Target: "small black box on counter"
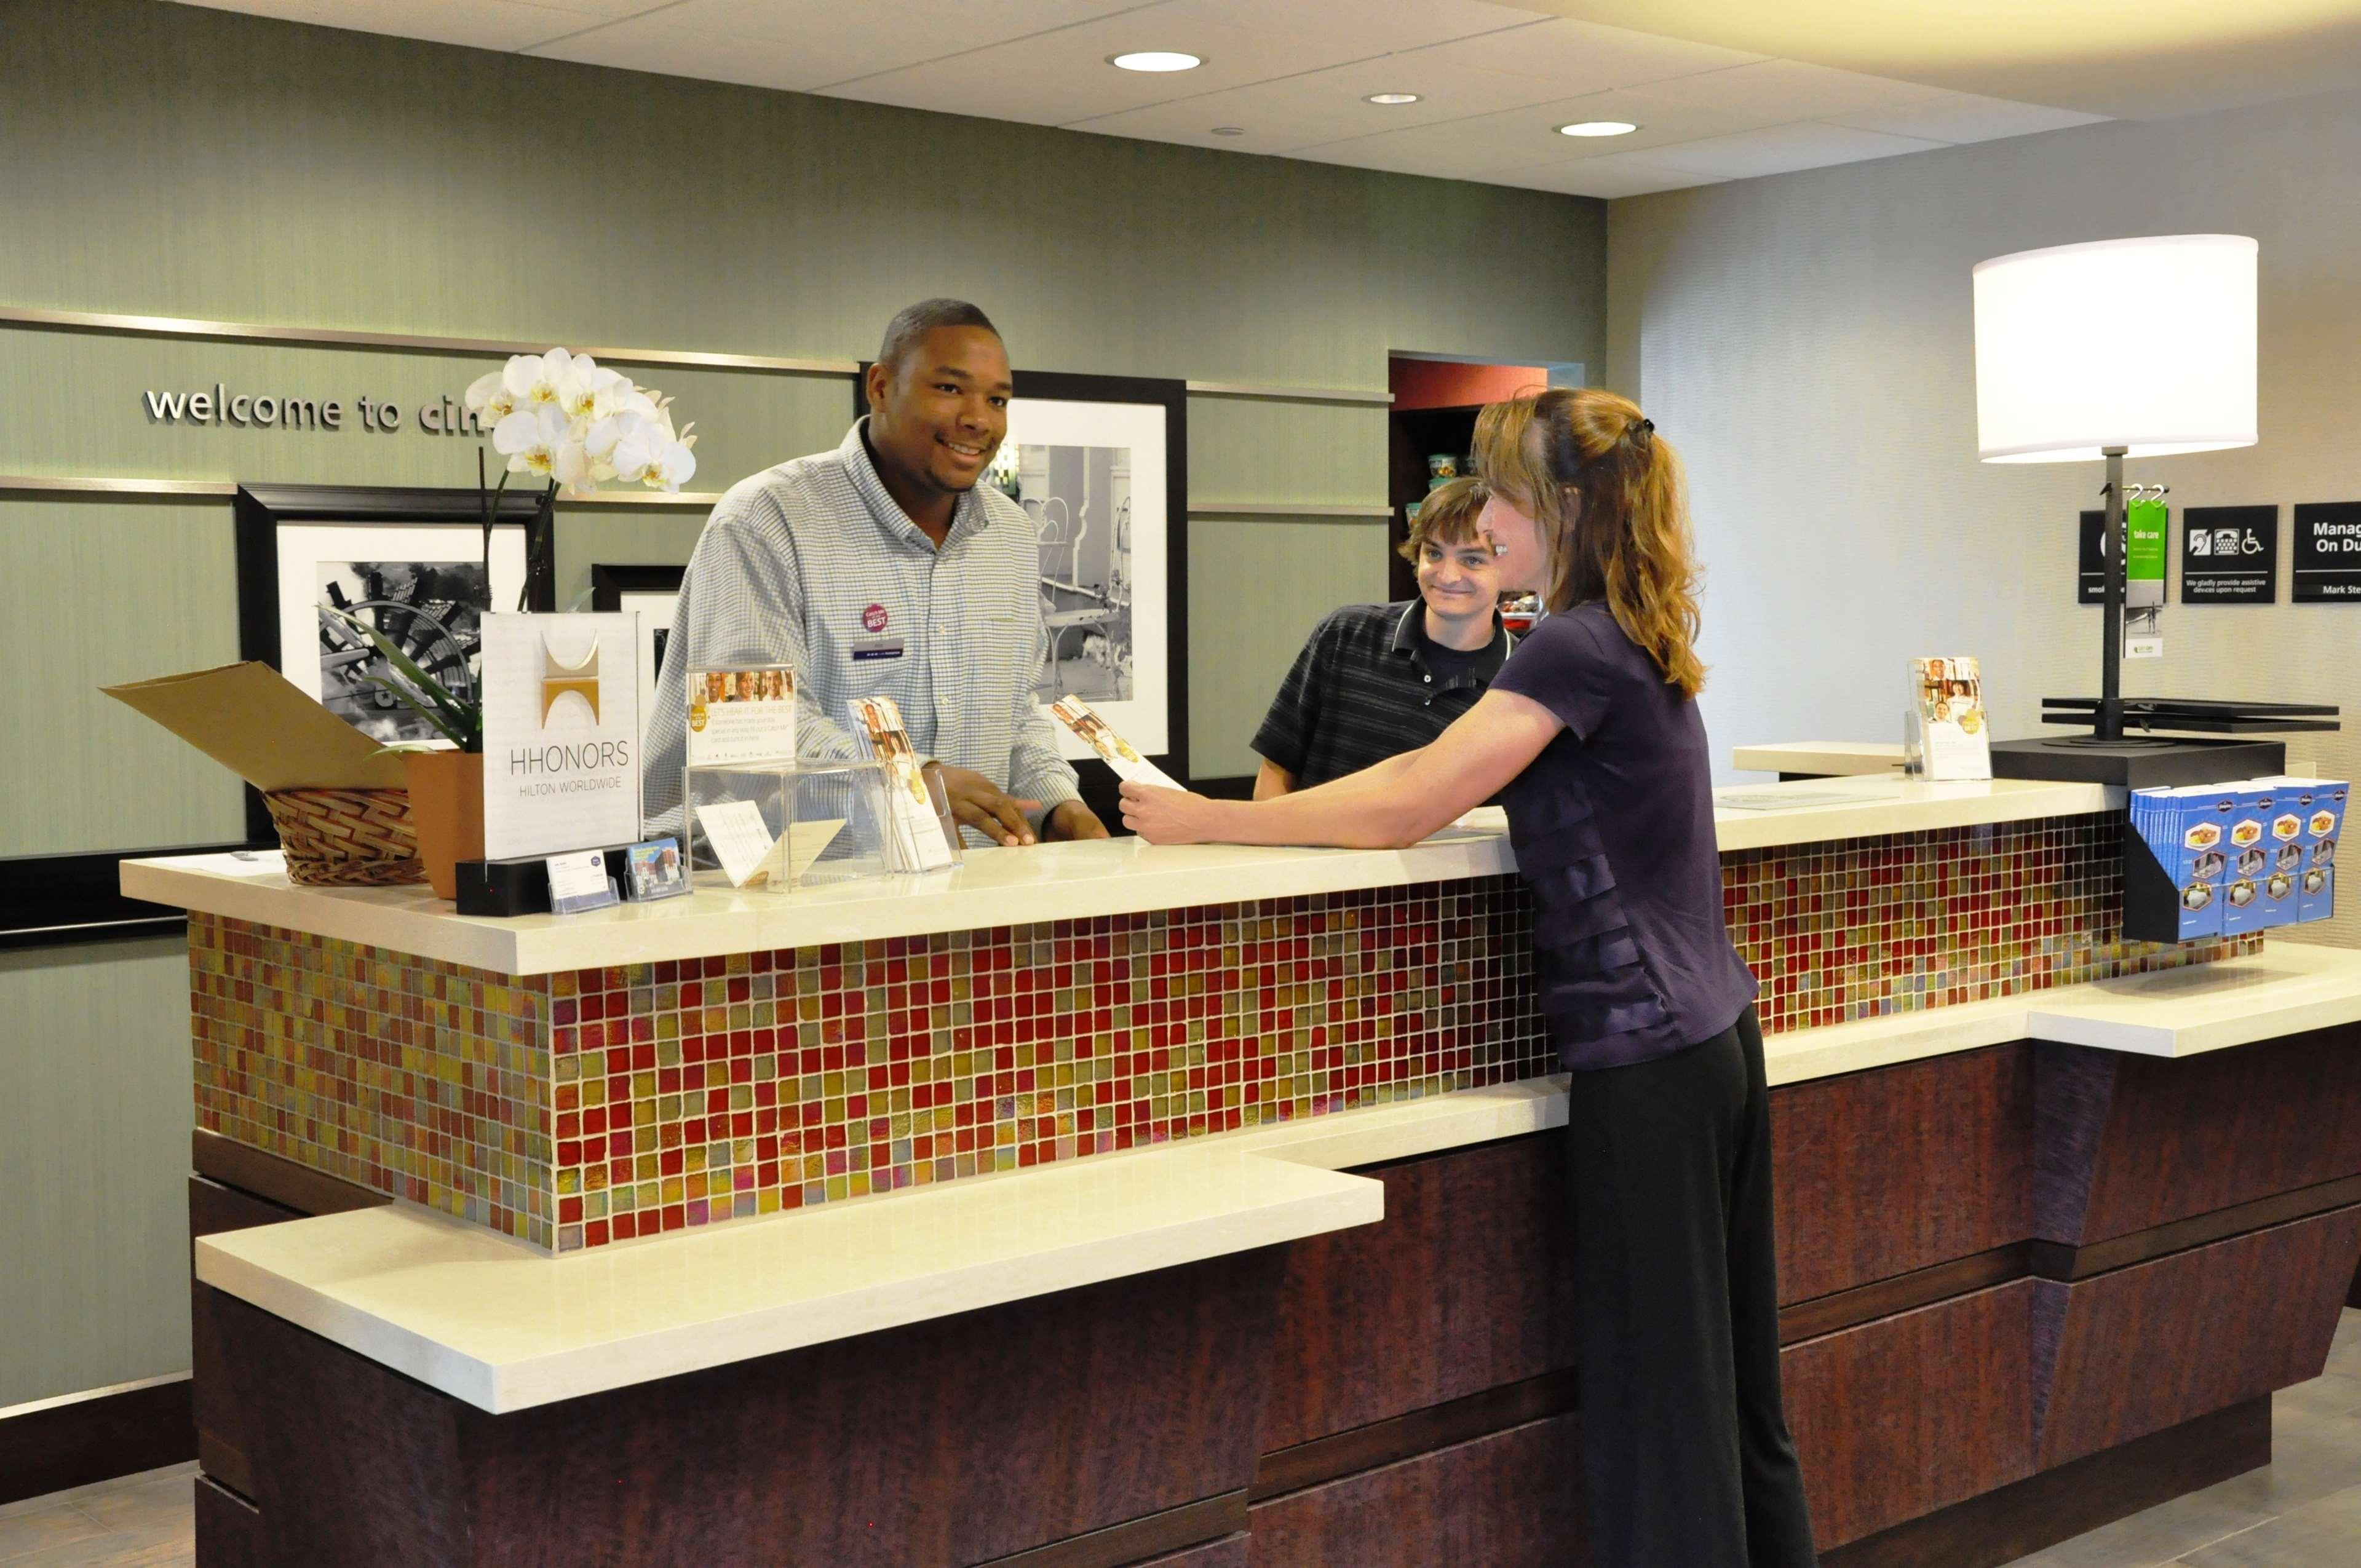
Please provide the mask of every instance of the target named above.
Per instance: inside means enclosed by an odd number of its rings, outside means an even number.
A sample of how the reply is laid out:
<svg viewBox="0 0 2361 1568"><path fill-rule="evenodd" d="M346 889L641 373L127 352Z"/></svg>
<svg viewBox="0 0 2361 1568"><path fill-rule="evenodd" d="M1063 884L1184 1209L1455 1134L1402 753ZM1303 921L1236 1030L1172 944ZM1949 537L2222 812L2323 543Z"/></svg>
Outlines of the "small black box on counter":
<svg viewBox="0 0 2361 1568"><path fill-rule="evenodd" d="M546 857L527 857L511 860L468 860L456 862L456 912L463 916L503 917L550 913L552 906ZM609 877L620 884L625 877L626 849L616 847L603 850Z"/></svg>

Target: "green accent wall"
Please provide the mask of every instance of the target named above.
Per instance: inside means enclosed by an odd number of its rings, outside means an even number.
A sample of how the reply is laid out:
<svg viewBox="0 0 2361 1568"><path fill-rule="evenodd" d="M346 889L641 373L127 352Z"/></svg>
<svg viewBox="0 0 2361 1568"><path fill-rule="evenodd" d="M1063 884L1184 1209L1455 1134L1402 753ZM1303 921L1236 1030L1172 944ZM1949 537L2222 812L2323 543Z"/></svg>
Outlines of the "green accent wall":
<svg viewBox="0 0 2361 1568"><path fill-rule="evenodd" d="M453 48L141 0L0 0L10 68L0 136L0 305L497 339L840 359L867 356L894 310L933 293L974 298L995 316L1019 367L1382 391L1389 348L1523 362L1601 361L1605 345L1605 205L1588 200L1079 134ZM0 1220L15 1335L0 1357L0 1405L173 1368L185 1335L180 1212L188 1096L179 951L137 945L19 957L0 977L12 1102L0 1159L42 1177ZM3 855L234 836L238 792L217 771L95 694L97 685L236 657L232 528L225 501L0 497L11 569L0 580ZM436 485L473 483L476 444L417 432L416 405L461 389L493 361L443 354L211 343L0 326L0 474ZM1300 639L1330 607L1385 593L1385 527L1374 520L1250 516L1257 506L1382 506L1388 417L1380 407L1191 398L1192 500L1247 513L1191 525L1191 762L1201 776L1252 771L1246 740ZM633 367L698 423L699 491L840 440L851 413L850 383L836 378ZM560 603L587 592L592 562L685 562L702 518L682 510L566 508L558 538ZM195 429L149 421L140 393L213 385L346 402L338 433ZM350 406L362 394L414 411L399 434L363 432ZM32 1017L58 1032L20 1039Z"/></svg>

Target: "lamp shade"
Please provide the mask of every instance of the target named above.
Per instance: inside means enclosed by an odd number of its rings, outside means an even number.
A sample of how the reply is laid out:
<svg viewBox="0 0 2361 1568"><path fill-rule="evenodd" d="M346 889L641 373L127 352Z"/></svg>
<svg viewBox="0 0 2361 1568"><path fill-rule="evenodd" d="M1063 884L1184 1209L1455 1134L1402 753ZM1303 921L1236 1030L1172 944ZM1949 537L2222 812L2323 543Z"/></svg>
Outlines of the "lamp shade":
<svg viewBox="0 0 2361 1568"><path fill-rule="evenodd" d="M1972 272L1980 455L1984 461L2028 463L2097 459L2112 445L2136 457L2251 445L2257 440L2257 242L2248 236L2187 235L2112 240L2026 251L1982 261Z"/></svg>

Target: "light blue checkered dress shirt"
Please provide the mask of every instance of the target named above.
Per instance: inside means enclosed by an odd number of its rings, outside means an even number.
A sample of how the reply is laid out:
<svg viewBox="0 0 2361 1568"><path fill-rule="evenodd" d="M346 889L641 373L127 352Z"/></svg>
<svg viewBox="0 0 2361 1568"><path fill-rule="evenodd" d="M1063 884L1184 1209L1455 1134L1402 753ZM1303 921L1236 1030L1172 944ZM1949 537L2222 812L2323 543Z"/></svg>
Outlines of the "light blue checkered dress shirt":
<svg viewBox="0 0 2361 1568"><path fill-rule="evenodd" d="M987 483L961 496L939 551L884 488L864 444L862 422L836 450L785 463L734 484L712 511L684 576L651 722L642 802L650 833L678 832L686 737L687 670L785 662L797 672L799 752L807 757L840 759L860 755L846 727L851 698L883 695L895 699L919 754L985 774L1012 794L1052 806L1078 796L1075 770L1060 755L1049 718L1033 696L1047 656L1036 529L1021 507Z"/></svg>

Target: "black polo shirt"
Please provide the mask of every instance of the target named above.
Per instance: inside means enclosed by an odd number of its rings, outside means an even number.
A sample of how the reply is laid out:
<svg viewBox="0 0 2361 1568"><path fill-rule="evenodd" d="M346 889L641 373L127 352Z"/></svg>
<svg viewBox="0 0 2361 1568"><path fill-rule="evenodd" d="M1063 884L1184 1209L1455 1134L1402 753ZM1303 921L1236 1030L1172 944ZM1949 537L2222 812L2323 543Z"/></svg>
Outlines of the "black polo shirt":
<svg viewBox="0 0 2361 1568"><path fill-rule="evenodd" d="M1463 653L1433 644L1423 632L1423 600L1344 607L1324 619L1298 654L1252 743L1254 751L1290 773L1299 787L1309 787L1349 774L1433 740L1484 694L1508 656L1515 640L1497 620L1494 638L1485 648Z"/></svg>

